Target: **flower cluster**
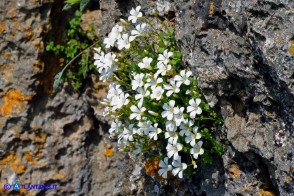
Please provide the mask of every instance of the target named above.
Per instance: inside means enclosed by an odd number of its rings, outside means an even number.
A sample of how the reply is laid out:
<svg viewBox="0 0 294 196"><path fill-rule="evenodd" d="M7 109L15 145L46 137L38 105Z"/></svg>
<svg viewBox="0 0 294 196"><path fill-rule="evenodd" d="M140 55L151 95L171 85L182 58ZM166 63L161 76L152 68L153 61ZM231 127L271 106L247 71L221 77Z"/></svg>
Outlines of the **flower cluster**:
<svg viewBox="0 0 294 196"><path fill-rule="evenodd" d="M190 170L197 168L199 157L208 157L209 150L206 154L205 146L211 146L211 139L207 131L207 124L212 124L216 118L215 114L200 96L196 80L192 75L191 71L187 70L182 66L181 53L176 48L173 30L169 28L158 29L148 20L143 17L140 5L130 11L129 22L123 20L115 26L103 41L103 46L95 49L94 62L100 75L101 81L110 80L108 95L104 102L106 106L105 115L113 116L114 120L109 131L112 137L117 137L120 148L130 151L135 155L143 153L149 158L160 157L158 174L165 178L172 175L181 178Z"/></svg>

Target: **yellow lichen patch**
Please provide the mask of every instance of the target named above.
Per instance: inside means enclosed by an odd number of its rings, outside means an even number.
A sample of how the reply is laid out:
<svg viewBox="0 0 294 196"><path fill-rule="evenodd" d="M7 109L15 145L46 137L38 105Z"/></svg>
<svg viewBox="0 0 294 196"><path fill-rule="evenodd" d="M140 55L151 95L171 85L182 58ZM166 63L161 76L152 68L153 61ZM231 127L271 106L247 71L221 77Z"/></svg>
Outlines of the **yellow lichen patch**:
<svg viewBox="0 0 294 196"><path fill-rule="evenodd" d="M5 93L2 106L0 108L0 116L6 117L7 118L14 114L16 115L21 113L23 110L23 106L28 103L26 102L32 99L32 97L31 96L25 97L20 90L9 90L9 91Z"/></svg>
<svg viewBox="0 0 294 196"><path fill-rule="evenodd" d="M113 148L108 144L105 145L105 149L104 156L107 157L111 157L113 154Z"/></svg>
<svg viewBox="0 0 294 196"><path fill-rule="evenodd" d="M6 29L6 22L5 21L1 21L0 24L0 33L4 32Z"/></svg>
<svg viewBox="0 0 294 196"><path fill-rule="evenodd" d="M259 189L258 194L260 196L275 196L276 194L274 192L265 190L263 189Z"/></svg>
<svg viewBox="0 0 294 196"><path fill-rule="evenodd" d="M291 40L290 42L289 53L292 55L294 55L294 40Z"/></svg>
<svg viewBox="0 0 294 196"><path fill-rule="evenodd" d="M157 177L159 179L163 178L158 174L159 166L159 164L160 160L156 159L153 160L150 160L146 161L145 166L146 173L153 176Z"/></svg>
<svg viewBox="0 0 294 196"><path fill-rule="evenodd" d="M65 175L66 174L62 171L61 171L57 173L53 176L53 180L59 180L64 179Z"/></svg>
<svg viewBox="0 0 294 196"><path fill-rule="evenodd" d="M15 152L11 152L8 156L4 157L4 159L0 160L0 173L3 169L7 168L11 168L10 169L17 174L21 174L25 172L26 168L27 167L23 164L22 164L20 159L16 156Z"/></svg>
<svg viewBox="0 0 294 196"><path fill-rule="evenodd" d="M232 164L230 170L229 168L230 175L231 177L235 179L235 178L239 178L241 176L241 172L239 168L236 164Z"/></svg>
<svg viewBox="0 0 294 196"><path fill-rule="evenodd" d="M287 176L284 180L284 181L286 184L290 184L292 182L292 178L289 176Z"/></svg>
<svg viewBox="0 0 294 196"><path fill-rule="evenodd" d="M282 45L283 44L283 40L282 37L278 37L276 40L277 45Z"/></svg>

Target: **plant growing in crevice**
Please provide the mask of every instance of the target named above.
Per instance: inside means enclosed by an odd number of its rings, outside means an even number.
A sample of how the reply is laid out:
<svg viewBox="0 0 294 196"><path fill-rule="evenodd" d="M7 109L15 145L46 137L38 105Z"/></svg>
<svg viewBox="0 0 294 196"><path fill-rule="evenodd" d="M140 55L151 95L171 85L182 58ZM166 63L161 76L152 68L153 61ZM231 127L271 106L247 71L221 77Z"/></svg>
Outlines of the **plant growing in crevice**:
<svg viewBox="0 0 294 196"><path fill-rule="evenodd" d="M95 48L94 63L100 75L100 80L111 81L107 97L104 102L106 106L105 114L114 118L109 131L112 137L117 137L120 149L130 152L135 156L143 153L147 163L146 168L147 172L154 175L154 168L157 174L164 178L168 178L190 176L200 169L201 164L211 163L214 154L222 155L222 147L212 136L210 132L211 128L222 124L222 121L205 101L197 85L197 81L190 71L183 66L181 52L177 49L175 37L173 28L165 26L161 21L154 23L144 17L139 6L131 10L127 21L121 19L120 23L114 26L99 48Z"/></svg>
<svg viewBox="0 0 294 196"><path fill-rule="evenodd" d="M64 66L62 70L55 76L53 87L54 91L58 89L61 83L66 81L71 83L75 89L79 89L82 85L85 79L94 68L95 67L89 57L91 56L91 49L95 44L99 43L99 39L95 36L91 30L88 32L84 31L80 26L82 13L80 11L76 11L75 16L69 23L69 27L67 31L67 36L66 40L64 44L56 44L52 41L46 44L46 51L52 51L54 54L62 59ZM87 36L90 34L93 34L93 36ZM89 38L92 37L94 38L94 40Z"/></svg>

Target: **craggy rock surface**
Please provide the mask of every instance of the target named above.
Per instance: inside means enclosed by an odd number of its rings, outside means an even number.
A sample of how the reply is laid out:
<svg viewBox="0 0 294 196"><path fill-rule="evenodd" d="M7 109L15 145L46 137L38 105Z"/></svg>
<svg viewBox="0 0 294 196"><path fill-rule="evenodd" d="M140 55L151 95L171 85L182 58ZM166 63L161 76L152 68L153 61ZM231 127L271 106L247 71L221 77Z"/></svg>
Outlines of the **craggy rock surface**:
<svg viewBox="0 0 294 196"><path fill-rule="evenodd" d="M44 51L45 42L53 40L59 43L63 41L65 24L72 13L62 12L63 1L8 1L0 1L0 143L0 195L108 195L112 195L118 164L124 156L116 151L113 143L108 140L107 130L108 124L98 120L99 116L97 100L105 95L99 83L93 85L92 81L88 82L91 87L91 91L86 90L78 93L66 85L59 93L53 93L51 88L54 76L60 68L58 61L53 55ZM57 190L38 191L34 190L4 191L3 187L6 182L12 183L17 182L24 184L57 184ZM109 157L105 156L107 148ZM92 17L85 17L85 21L88 19Z"/></svg>
<svg viewBox="0 0 294 196"><path fill-rule="evenodd" d="M76 92L66 85L59 93L53 93L51 87L54 76L60 68L59 60L44 51L44 42L51 40L61 43L64 38L66 22L72 13L62 11L62 0L36 1L0 1L0 195L30 194L35 195L204 195L283 195L294 195L294 42L294 1L290 0L161 0L128 0L109 0L91 1L92 9L83 15L83 28L87 30L87 24L96 24L97 34L105 35L120 17L125 16L134 5L141 5L145 15L152 16L153 11L158 9L159 15L175 26L178 43L184 55L184 62L198 78L200 87L210 105L215 107L226 123L215 135L224 145L225 151L222 157L215 159L215 164L204 167L201 172L189 180L172 182L167 184L146 175L143 160L136 160L116 151L115 143L108 140L107 129L109 119L101 117L101 107L98 100L104 97L107 84L98 83L94 74L82 92ZM45 183L58 185L57 190L8 192L3 190L4 183L16 181L23 183ZM104 155L108 148L114 151L112 156L108 157Z"/></svg>

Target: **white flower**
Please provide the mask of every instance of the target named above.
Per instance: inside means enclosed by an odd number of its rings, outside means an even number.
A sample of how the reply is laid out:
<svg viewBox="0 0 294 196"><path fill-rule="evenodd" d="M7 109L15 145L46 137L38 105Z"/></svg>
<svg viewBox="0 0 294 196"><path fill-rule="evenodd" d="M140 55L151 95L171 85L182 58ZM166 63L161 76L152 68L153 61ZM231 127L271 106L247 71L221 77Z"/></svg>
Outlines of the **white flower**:
<svg viewBox="0 0 294 196"><path fill-rule="evenodd" d="M158 64L157 62L158 71L154 74L156 75L160 75L165 76L167 72L168 71L172 69L170 68L172 68L170 64L164 64L159 62Z"/></svg>
<svg viewBox="0 0 294 196"><path fill-rule="evenodd" d="M121 88L120 90L120 85L116 83L114 83L114 82L110 84L109 87L108 93L107 95L107 99L111 100L112 98L118 96L123 92Z"/></svg>
<svg viewBox="0 0 294 196"><path fill-rule="evenodd" d="M103 41L104 45L105 43L105 48L109 48L114 46L115 42L117 39L113 37L109 36L110 37L105 37Z"/></svg>
<svg viewBox="0 0 294 196"><path fill-rule="evenodd" d="M149 77L147 80L147 84L146 82L145 86L148 87L150 86L151 89L155 89L159 84L163 82L163 79L162 78L158 78L158 75L154 75L153 78L153 79Z"/></svg>
<svg viewBox="0 0 294 196"><path fill-rule="evenodd" d="M120 39L119 38L117 42L118 46L119 51L120 50L124 48L129 49L130 47L130 40L128 34L123 34L121 38Z"/></svg>
<svg viewBox="0 0 294 196"><path fill-rule="evenodd" d="M164 65L168 64L169 60L169 59L173 54L173 52L168 52L167 48L163 53L164 54L159 54L158 60L159 62L159 64L166 64Z"/></svg>
<svg viewBox="0 0 294 196"><path fill-rule="evenodd" d="M150 68L150 65L153 59L152 58L144 57L143 60L143 62L141 62L137 65L142 69L145 69L143 68L148 69Z"/></svg>
<svg viewBox="0 0 294 196"><path fill-rule="evenodd" d="M132 120L132 119L136 118L136 120L140 120L142 115L146 109L144 106L143 108L141 103L140 105L140 101L138 105L139 106L132 105L130 108L133 113L130 115L130 119Z"/></svg>
<svg viewBox="0 0 294 196"><path fill-rule="evenodd" d="M176 124L176 126L180 126L182 122L186 121L185 120L183 112L184 112L184 107L182 107L180 108L178 113L174 115L174 120Z"/></svg>
<svg viewBox="0 0 294 196"><path fill-rule="evenodd" d="M113 39L117 39L116 40L121 38L121 32L123 31L123 27L118 25L115 25L112 29L110 33L109 37L112 37Z"/></svg>
<svg viewBox="0 0 294 196"><path fill-rule="evenodd" d="M163 131L159 128L158 127L158 123L155 123L153 128L150 130L149 135L150 139L154 138L152 139L157 140L158 138L158 134L162 132Z"/></svg>
<svg viewBox="0 0 294 196"><path fill-rule="evenodd" d="M143 89L142 87L137 88L138 95L137 93L135 96L135 100L137 100L142 99L139 101L143 101L143 98L149 96L150 95L150 91L148 90L147 89L146 85Z"/></svg>
<svg viewBox="0 0 294 196"><path fill-rule="evenodd" d="M180 126L181 131L180 132L179 134L182 136L185 135L187 136L191 134L192 127L194 123L193 122L191 119L188 123L186 122L182 123Z"/></svg>
<svg viewBox="0 0 294 196"><path fill-rule="evenodd" d="M117 119L115 119L111 124L111 128L109 130L110 136L113 136L117 133L121 133L123 131L122 126L122 122Z"/></svg>
<svg viewBox="0 0 294 196"><path fill-rule="evenodd" d="M177 107L175 107L175 102L174 100L170 100L169 103L169 104L164 103L163 107L164 111L161 113L162 117L168 118L166 119L170 121L173 119L174 115L178 113L179 112L179 108Z"/></svg>
<svg viewBox="0 0 294 196"><path fill-rule="evenodd" d="M196 142L196 140L200 139L201 138L201 134L198 132L198 128L196 125L193 129L193 133L192 131L185 139L185 140L188 144L189 142L191 146L195 146Z"/></svg>
<svg viewBox="0 0 294 196"><path fill-rule="evenodd" d="M178 153L178 152L182 150L183 146L182 144L178 143L174 145L172 145L168 143L166 147L167 150L167 154L170 159L173 155L174 160L176 160L180 157Z"/></svg>
<svg viewBox="0 0 294 196"><path fill-rule="evenodd" d="M190 113L190 118L195 118L196 116L196 114L200 114L202 113L202 109L199 106L200 102L201 104L201 99L197 98L195 100L193 99L189 100L190 107L189 105L187 108L187 112Z"/></svg>
<svg viewBox="0 0 294 196"><path fill-rule="evenodd" d="M160 168L158 172L163 178L167 178L167 172L172 170L172 166L168 164L168 157L165 157L163 161L162 159L159 164L159 166L161 169Z"/></svg>
<svg viewBox="0 0 294 196"><path fill-rule="evenodd" d="M203 154L204 152L203 148L201 148L203 143L202 141L199 141L196 145L192 146L194 147L190 149L190 153L192 154L195 159L198 159L198 156Z"/></svg>
<svg viewBox="0 0 294 196"><path fill-rule="evenodd" d="M166 125L166 130L169 132L173 132L177 130L177 127L174 121L167 121L165 125Z"/></svg>
<svg viewBox="0 0 294 196"><path fill-rule="evenodd" d="M167 131L166 133L165 131L165 138L167 139L168 137L168 142L173 145L176 145L178 140L178 133L174 131L174 132Z"/></svg>
<svg viewBox="0 0 294 196"><path fill-rule="evenodd" d="M140 122L138 123L138 127L139 127L137 131L139 135L143 135L141 134L145 133L143 134L148 135L151 130L153 129L152 124L152 122L150 121L142 121L144 122Z"/></svg>
<svg viewBox="0 0 294 196"><path fill-rule="evenodd" d="M140 87L143 87L144 85L143 79L145 75L142 73L138 74L136 74L135 73L134 78L131 83L132 85L132 90L135 90Z"/></svg>
<svg viewBox="0 0 294 196"><path fill-rule="evenodd" d="M113 71L117 70L118 67L113 63L117 61L116 56L116 55L111 53L107 53L106 56L102 51L99 55L99 53L95 53L94 58L96 59L94 63L94 66L95 64L97 68L99 73L100 73L100 80L106 80L110 78L112 76L113 72ZM102 49L100 48L99 47L96 51L98 52Z"/></svg>
<svg viewBox="0 0 294 196"><path fill-rule="evenodd" d="M123 105L127 105L129 103L129 99L127 99L129 96L129 94L126 94L122 93L117 97L113 97L113 99L112 99L110 104L111 104L112 107L113 105L113 110L120 109Z"/></svg>
<svg viewBox="0 0 294 196"><path fill-rule="evenodd" d="M187 71L185 70L181 70L180 73L180 75L177 75L174 77L176 81L180 82L180 84L184 83L186 85L190 85L190 81L189 78L192 74L192 72L190 71L185 72Z"/></svg>
<svg viewBox="0 0 294 196"><path fill-rule="evenodd" d="M161 87L159 86L153 89L152 90L152 94L149 96L153 99L160 100L161 99L164 92L164 89Z"/></svg>
<svg viewBox="0 0 294 196"><path fill-rule="evenodd" d="M103 53L105 52L101 51L101 47L97 48L94 48L94 50L98 53L94 53L94 58L96 61L95 60L94 65L97 60L98 60L100 63L102 58L103 59L105 54Z"/></svg>
<svg viewBox="0 0 294 196"><path fill-rule="evenodd" d="M178 173L179 178L183 178L183 172L186 168L187 170L187 165L186 163L182 163L181 161L181 157L180 156L177 160L173 160L172 164L175 168L172 171L172 172L175 177Z"/></svg>
<svg viewBox="0 0 294 196"><path fill-rule="evenodd" d="M140 12L141 6L137 6L136 9L132 8L130 12L130 16L128 17L128 21L132 21L132 23L136 23L137 19L143 16L144 15Z"/></svg>
<svg viewBox="0 0 294 196"><path fill-rule="evenodd" d="M146 23L141 23L143 24L139 24L136 26L136 30L132 30L131 32L130 41L133 41L136 37L141 36L144 31L145 27L146 27Z"/></svg>
<svg viewBox="0 0 294 196"><path fill-rule="evenodd" d="M167 90L168 90L166 94L168 98L169 97L171 96L171 94L180 92L180 88L179 88L181 84L178 82L176 83L174 79L172 79L174 78L170 79L170 84L167 84L163 87Z"/></svg>
<svg viewBox="0 0 294 196"><path fill-rule="evenodd" d="M135 125L131 124L130 124L128 128L124 127L124 129L122 133L119 137L119 140L118 138L119 143L122 141L125 143L129 141L134 141L133 134L133 129L134 131L133 126Z"/></svg>

